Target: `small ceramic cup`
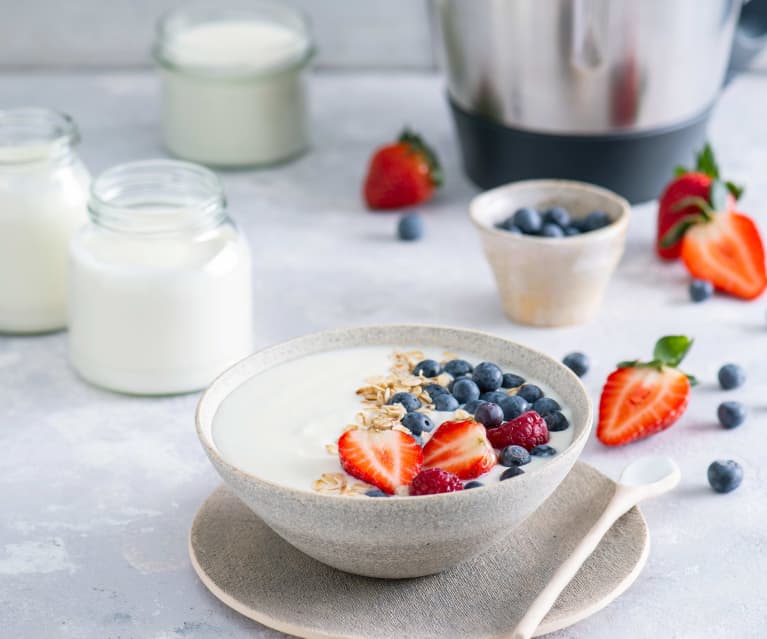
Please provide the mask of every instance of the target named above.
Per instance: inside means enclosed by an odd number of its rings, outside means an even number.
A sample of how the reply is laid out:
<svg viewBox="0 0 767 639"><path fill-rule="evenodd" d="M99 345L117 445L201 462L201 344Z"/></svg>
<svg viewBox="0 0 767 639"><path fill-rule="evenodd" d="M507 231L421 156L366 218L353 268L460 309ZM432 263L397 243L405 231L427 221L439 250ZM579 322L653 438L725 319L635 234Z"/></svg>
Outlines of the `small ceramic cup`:
<svg viewBox="0 0 767 639"><path fill-rule="evenodd" d="M486 256L494 273L504 311L511 320L524 324L546 327L574 325L590 321L598 311L608 282L623 253L631 206L625 199L606 189L581 182L558 180L531 180L513 183L490 190L474 198L470 205L470 217L480 236ZM494 227L519 209L528 206L543 210L557 205L565 207L576 220L595 210L605 211L613 221L610 225L598 230L571 237L549 238L516 234Z"/></svg>

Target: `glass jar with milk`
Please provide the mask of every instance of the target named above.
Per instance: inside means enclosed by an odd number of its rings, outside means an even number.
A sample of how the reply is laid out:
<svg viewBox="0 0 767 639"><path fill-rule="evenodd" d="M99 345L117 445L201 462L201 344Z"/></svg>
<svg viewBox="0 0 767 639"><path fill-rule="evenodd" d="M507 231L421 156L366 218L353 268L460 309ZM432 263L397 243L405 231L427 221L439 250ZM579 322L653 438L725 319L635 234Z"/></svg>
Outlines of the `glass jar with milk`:
<svg viewBox="0 0 767 639"><path fill-rule="evenodd" d="M185 159L221 167L269 165L296 156L305 150L308 144L305 87L305 72L314 50L307 21L302 14L284 5L269 2L226 0L222 2L192 5L169 13L159 22L153 55L161 70L163 85L162 127L166 146L174 154Z"/></svg>
<svg viewBox="0 0 767 639"><path fill-rule="evenodd" d="M76 124L67 116L44 108L19 108L0 111L0 332L21 333L37 333L65 328L67 313L67 260L69 240L73 232L87 221L87 200L90 175L73 149L79 139Z"/></svg>
<svg viewBox="0 0 767 639"><path fill-rule="evenodd" d="M247 243L227 215L225 197L216 174L198 165L172 160L151 160L120 165L101 174L93 181L89 206L90 222L75 235L71 243L69 348L71 363L83 378L99 386L132 394L167 394L194 391L206 386L223 370L252 351L251 261Z"/></svg>

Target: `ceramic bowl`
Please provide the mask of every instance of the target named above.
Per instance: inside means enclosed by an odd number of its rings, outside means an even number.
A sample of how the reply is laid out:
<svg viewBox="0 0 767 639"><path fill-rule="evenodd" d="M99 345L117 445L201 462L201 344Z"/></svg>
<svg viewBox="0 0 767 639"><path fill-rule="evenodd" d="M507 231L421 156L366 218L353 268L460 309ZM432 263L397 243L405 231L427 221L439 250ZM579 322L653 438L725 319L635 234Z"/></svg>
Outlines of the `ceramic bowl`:
<svg viewBox="0 0 767 639"><path fill-rule="evenodd" d="M514 342L478 332L441 327L396 325L350 328L309 335L264 349L233 366L212 383L199 400L196 418L197 434L210 460L229 488L282 538L311 557L343 571L372 577L391 578L417 577L440 572L479 553L507 535L541 505L567 475L582 450L592 425L592 406L587 392L577 377L558 361ZM372 345L388 345L393 349L412 346L467 353L478 359L489 359L542 384L561 399L572 413L573 442L544 465L514 478L475 489L439 495L379 499L330 495L290 488L249 473L229 463L218 451L211 433L216 412L224 399L245 381L276 365L318 352Z"/></svg>
<svg viewBox="0 0 767 639"><path fill-rule="evenodd" d="M625 199L606 189L581 182L558 180L532 180L513 183L490 190L474 198L470 205L470 217L480 236L486 256L494 273L504 312L513 321L534 326L563 326L584 323L597 313L610 278L623 253L631 206ZM506 219L518 209L528 206L543 210L556 205L565 206L576 220L595 210L605 211L613 221L610 225L599 230L564 238L547 238L517 234L495 228L496 224Z"/></svg>

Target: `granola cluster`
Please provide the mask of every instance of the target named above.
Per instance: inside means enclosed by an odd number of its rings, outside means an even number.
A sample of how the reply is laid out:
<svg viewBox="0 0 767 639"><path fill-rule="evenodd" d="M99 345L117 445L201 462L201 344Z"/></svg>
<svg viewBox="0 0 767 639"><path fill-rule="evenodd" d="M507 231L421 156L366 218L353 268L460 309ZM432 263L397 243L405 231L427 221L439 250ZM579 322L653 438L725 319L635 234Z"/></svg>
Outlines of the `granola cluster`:
<svg viewBox="0 0 767 639"><path fill-rule="evenodd" d="M323 473L319 479L312 483L312 487L314 491L325 494L333 494L347 496L363 495L373 487L362 482L348 482L344 473Z"/></svg>

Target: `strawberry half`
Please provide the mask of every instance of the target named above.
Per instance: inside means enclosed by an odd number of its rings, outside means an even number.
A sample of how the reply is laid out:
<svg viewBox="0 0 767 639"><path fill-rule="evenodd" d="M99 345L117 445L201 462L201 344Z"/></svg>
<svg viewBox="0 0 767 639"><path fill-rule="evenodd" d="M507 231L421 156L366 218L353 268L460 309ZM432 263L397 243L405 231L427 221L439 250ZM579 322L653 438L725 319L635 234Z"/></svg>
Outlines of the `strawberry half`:
<svg viewBox="0 0 767 639"><path fill-rule="evenodd" d="M680 202L687 209L691 208L695 212L685 217L669 230L660 243L664 246L672 246L681 242L681 255L686 268L694 278L708 280L719 290L747 300L757 298L767 287L767 274L763 244L757 227L750 218L742 214L727 210L727 195L726 185L714 179L707 199L695 197Z"/></svg>
<svg viewBox="0 0 767 639"><path fill-rule="evenodd" d="M442 182L441 168L435 152L424 142L420 136L406 129L396 142L377 149L371 159L363 189L364 198L368 207L372 209L395 209L419 204L431 198L435 190Z"/></svg>
<svg viewBox="0 0 767 639"><path fill-rule="evenodd" d="M423 461L423 451L413 437L401 431L395 430L371 430L354 429L345 432L338 440L338 449L341 466L347 473L392 495L399 486L408 486L421 469Z"/></svg>
<svg viewBox="0 0 767 639"><path fill-rule="evenodd" d="M472 420L444 422L434 433L424 448L424 468L439 468L454 474L464 480L476 478L487 472L496 465L497 461L496 455L487 437L486 430L482 424Z"/></svg>
<svg viewBox="0 0 767 639"><path fill-rule="evenodd" d="M682 219L697 212L696 206L680 206L681 201L693 198L708 199L713 180L719 179L719 171L712 148L707 144L696 157L696 168L691 171L682 167L677 168L675 178L666 187L659 201L657 228L656 251L661 258L669 260L678 259L681 254L681 246L679 242L672 244L664 243L663 239L674 226ZM732 210L743 189L728 181L725 185L729 191L725 210Z"/></svg>
<svg viewBox="0 0 767 639"><path fill-rule="evenodd" d="M623 362L608 378L601 394L597 437L603 444L611 446L622 445L664 430L677 421L687 408L691 387L691 378L677 368L692 345L692 340L683 336L667 336L660 339L655 346L653 361L647 362Z"/></svg>

